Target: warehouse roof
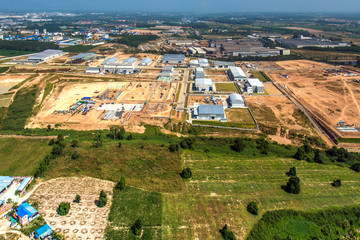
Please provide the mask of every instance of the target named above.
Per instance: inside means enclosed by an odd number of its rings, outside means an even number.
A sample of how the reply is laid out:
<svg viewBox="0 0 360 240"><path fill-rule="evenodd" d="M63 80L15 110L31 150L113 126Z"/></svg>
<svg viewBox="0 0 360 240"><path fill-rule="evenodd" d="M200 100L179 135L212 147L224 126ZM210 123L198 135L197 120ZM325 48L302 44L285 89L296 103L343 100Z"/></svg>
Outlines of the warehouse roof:
<svg viewBox="0 0 360 240"><path fill-rule="evenodd" d="M62 54L64 52L61 50L47 49L47 50L37 53L33 54L28 57L33 58L37 58L42 59L52 57L54 55Z"/></svg>
<svg viewBox="0 0 360 240"><path fill-rule="evenodd" d="M153 60L150 58L145 58L141 60L140 63L141 64L147 64L152 62Z"/></svg>
<svg viewBox="0 0 360 240"><path fill-rule="evenodd" d="M242 96L240 94L236 93L233 93L229 95L230 101L233 102L240 101L244 102L244 100Z"/></svg>
<svg viewBox="0 0 360 240"><path fill-rule="evenodd" d="M215 60L214 65L225 65L230 66L234 66L236 65L232 62L217 61L216 62Z"/></svg>
<svg viewBox="0 0 360 240"><path fill-rule="evenodd" d="M137 59L135 58L128 58L124 60L123 60L122 64L129 64L127 63L131 64L136 63Z"/></svg>
<svg viewBox="0 0 360 240"><path fill-rule="evenodd" d="M246 76L242 69L238 67L230 66L229 68L231 72L234 77L235 78L239 77L242 78L246 78Z"/></svg>
<svg viewBox="0 0 360 240"><path fill-rule="evenodd" d="M0 192L2 192L4 190L12 183L13 179L12 177L6 176L0 176Z"/></svg>
<svg viewBox="0 0 360 240"><path fill-rule="evenodd" d="M17 189L17 191L18 191L22 192L26 187L32 179L31 177L26 177L21 183Z"/></svg>
<svg viewBox="0 0 360 240"><path fill-rule="evenodd" d="M109 58L103 61L102 64L103 65L111 63L118 63L119 61L119 59L115 57L110 57L112 58Z"/></svg>
<svg viewBox="0 0 360 240"><path fill-rule="evenodd" d="M79 54L75 56L68 58L71 60L81 59L86 60L90 59L96 56L98 54L92 53L82 53L80 54Z"/></svg>
<svg viewBox="0 0 360 240"><path fill-rule="evenodd" d="M208 115L224 115L224 110L222 105L199 105L198 110L198 114L201 115L203 114Z"/></svg>
<svg viewBox="0 0 360 240"><path fill-rule="evenodd" d="M177 62L181 61L185 61L185 55L183 54L165 54L163 58L162 57L162 61L177 61Z"/></svg>
<svg viewBox="0 0 360 240"><path fill-rule="evenodd" d="M22 218L26 215L28 216L32 216L38 213L38 211L26 202L23 203L19 206L16 208L16 212L18 216Z"/></svg>
<svg viewBox="0 0 360 240"><path fill-rule="evenodd" d="M212 86L213 84L212 85L212 80L208 78L196 78L195 80L195 84L196 86L201 85L207 85Z"/></svg>
<svg viewBox="0 0 360 240"><path fill-rule="evenodd" d="M171 71L172 72L174 68L173 66L163 66L161 72Z"/></svg>
<svg viewBox="0 0 360 240"><path fill-rule="evenodd" d="M262 87L264 86L262 82L258 79L254 78L250 78L246 81L252 86L262 86Z"/></svg>

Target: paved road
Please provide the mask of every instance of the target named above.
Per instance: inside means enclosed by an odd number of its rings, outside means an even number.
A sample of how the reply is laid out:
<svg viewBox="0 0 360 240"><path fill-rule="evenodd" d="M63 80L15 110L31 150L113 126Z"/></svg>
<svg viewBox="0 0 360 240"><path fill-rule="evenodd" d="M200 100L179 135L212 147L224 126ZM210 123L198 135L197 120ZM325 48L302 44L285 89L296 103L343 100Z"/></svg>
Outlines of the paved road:
<svg viewBox="0 0 360 240"><path fill-rule="evenodd" d="M189 69L185 69L184 71L183 78L181 82L182 84L181 89L179 89L180 93L177 105L177 109L184 109L185 102L186 98L186 93L187 85L189 74Z"/></svg>

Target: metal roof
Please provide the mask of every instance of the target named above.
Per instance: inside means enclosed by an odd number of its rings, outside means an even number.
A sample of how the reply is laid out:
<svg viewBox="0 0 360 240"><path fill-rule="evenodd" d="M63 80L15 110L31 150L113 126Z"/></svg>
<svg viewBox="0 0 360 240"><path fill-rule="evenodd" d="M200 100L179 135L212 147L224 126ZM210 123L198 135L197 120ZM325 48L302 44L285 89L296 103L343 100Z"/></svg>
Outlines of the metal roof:
<svg viewBox="0 0 360 240"><path fill-rule="evenodd" d="M224 115L224 110L222 105L199 105L198 110L198 114L200 115L204 114L205 115Z"/></svg>
<svg viewBox="0 0 360 240"><path fill-rule="evenodd" d="M240 94L236 93L233 93L229 95L230 101L233 103L239 101L241 101L243 104L244 100L243 98Z"/></svg>
<svg viewBox="0 0 360 240"><path fill-rule="evenodd" d="M225 65L230 66L234 66L236 65L232 62L217 61L216 62L215 60L214 65Z"/></svg>
<svg viewBox="0 0 360 240"><path fill-rule="evenodd" d="M123 60L122 64L129 64L127 63L131 64L136 63L137 59L135 58L128 58L124 60Z"/></svg>
<svg viewBox="0 0 360 240"><path fill-rule="evenodd" d="M153 60L150 58L145 58L141 60L140 63L141 64L147 64L152 62Z"/></svg>
<svg viewBox="0 0 360 240"><path fill-rule="evenodd" d="M231 72L234 77L235 78L239 77L242 78L246 78L246 76L242 69L238 67L230 66L229 68Z"/></svg>
<svg viewBox="0 0 360 240"><path fill-rule="evenodd" d="M29 59L43 59L51 57L54 55L63 54L63 51L61 50L47 49L47 50L37 53L33 54L29 56Z"/></svg>
<svg viewBox="0 0 360 240"><path fill-rule="evenodd" d="M246 81L252 86L257 86L257 87L259 86L262 87L260 86L264 87L263 83L258 79L254 78L250 78Z"/></svg>
<svg viewBox="0 0 360 240"><path fill-rule="evenodd" d="M162 61L185 61L185 55L183 54L165 54L163 58L162 57Z"/></svg>
<svg viewBox="0 0 360 240"><path fill-rule="evenodd" d="M25 216L26 215L28 215L30 217L38 213L38 211L26 202L23 203L19 206L16 208L17 215L21 217L21 218Z"/></svg>
<svg viewBox="0 0 360 240"><path fill-rule="evenodd" d="M31 177L26 177L21 183L17 189L17 191L18 191L22 192L26 187L32 179Z"/></svg>
<svg viewBox="0 0 360 240"><path fill-rule="evenodd" d="M109 58L103 61L102 64L103 65L111 63L118 63L119 61L119 59L115 57L110 57L112 58Z"/></svg>
<svg viewBox="0 0 360 240"><path fill-rule="evenodd" d="M83 53L79 54L75 56L68 58L72 60L78 59L82 59L86 60L96 56L96 54L92 53Z"/></svg>
<svg viewBox="0 0 360 240"><path fill-rule="evenodd" d="M172 72L174 68L173 66L163 66L161 72L171 71Z"/></svg>
<svg viewBox="0 0 360 240"><path fill-rule="evenodd" d="M98 67L89 67L85 70L88 71L100 71L100 68Z"/></svg>
<svg viewBox="0 0 360 240"><path fill-rule="evenodd" d="M201 63L209 63L208 59L199 59L198 62Z"/></svg>
<svg viewBox="0 0 360 240"><path fill-rule="evenodd" d="M36 238L48 236L53 232L49 225L46 224L36 230L35 231L35 236Z"/></svg>
<svg viewBox="0 0 360 240"><path fill-rule="evenodd" d="M212 85L212 80L208 78L196 78L195 80L195 84L196 86L201 85L207 85L212 86L213 84Z"/></svg>

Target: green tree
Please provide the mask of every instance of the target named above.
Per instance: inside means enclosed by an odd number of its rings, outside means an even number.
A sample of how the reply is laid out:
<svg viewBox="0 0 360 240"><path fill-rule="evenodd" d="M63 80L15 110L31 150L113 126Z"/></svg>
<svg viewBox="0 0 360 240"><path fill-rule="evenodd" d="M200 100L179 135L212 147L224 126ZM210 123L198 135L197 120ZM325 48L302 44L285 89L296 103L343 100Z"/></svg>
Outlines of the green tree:
<svg viewBox="0 0 360 240"><path fill-rule="evenodd" d="M257 147L260 151L261 154L267 155L269 151L270 148L269 145L268 141L264 140L266 139L260 138L262 139L257 139L256 142L257 143Z"/></svg>
<svg viewBox="0 0 360 240"><path fill-rule="evenodd" d="M79 145L77 140L74 139L71 143L71 146L74 148L79 146L77 145Z"/></svg>
<svg viewBox="0 0 360 240"><path fill-rule="evenodd" d="M61 134L60 133L57 137L58 142L60 142L64 140L64 136Z"/></svg>
<svg viewBox="0 0 360 240"><path fill-rule="evenodd" d="M174 143L171 143L169 147L170 152L175 152L179 151L179 145Z"/></svg>
<svg viewBox="0 0 360 240"><path fill-rule="evenodd" d="M51 131L51 125L49 125L51 124L47 125L47 130L48 132Z"/></svg>
<svg viewBox="0 0 360 240"><path fill-rule="evenodd" d="M245 148L244 140L239 138L237 138L236 140L235 138L234 145L232 147L233 150L237 152L242 152Z"/></svg>
<svg viewBox="0 0 360 240"><path fill-rule="evenodd" d="M335 187L340 187L341 185L341 180L339 179L335 180L334 180L331 185Z"/></svg>
<svg viewBox="0 0 360 240"><path fill-rule="evenodd" d="M298 160L304 160L306 156L305 151L302 147L299 147L297 151L293 157Z"/></svg>
<svg viewBox="0 0 360 240"><path fill-rule="evenodd" d="M60 145L55 145L52 150L52 154L55 155L61 155L63 151L63 147L59 146Z"/></svg>
<svg viewBox="0 0 360 240"><path fill-rule="evenodd" d="M296 176L296 167L291 167L287 173L285 174L288 176Z"/></svg>
<svg viewBox="0 0 360 240"><path fill-rule="evenodd" d="M295 194L299 194L300 192L300 179L296 176L292 176L287 183L286 187L285 185L285 190L289 193Z"/></svg>
<svg viewBox="0 0 360 240"><path fill-rule="evenodd" d="M351 168L353 170L357 172L360 172L360 163L356 163L352 165Z"/></svg>
<svg viewBox="0 0 360 240"><path fill-rule="evenodd" d="M131 231L132 231L134 235L139 236L141 235L142 229L142 221L139 219L137 219L133 225L132 224Z"/></svg>
<svg viewBox="0 0 360 240"><path fill-rule="evenodd" d="M57 210L57 211L60 216L64 216L67 215L70 209L70 203L68 202L64 202L60 203L60 204Z"/></svg>
<svg viewBox="0 0 360 240"><path fill-rule="evenodd" d="M78 151L74 151L71 156L71 159L75 160L79 158L80 157L80 153L79 155Z"/></svg>
<svg viewBox="0 0 360 240"><path fill-rule="evenodd" d="M122 176L120 180L116 186L115 185L115 189L122 191L125 189L126 185L125 177Z"/></svg>
<svg viewBox="0 0 360 240"><path fill-rule="evenodd" d="M231 231L228 228L227 223L223 228L218 231L221 233L221 234L224 240L236 240L235 234Z"/></svg>
<svg viewBox="0 0 360 240"><path fill-rule="evenodd" d="M259 207L258 209L258 204L255 202L254 201L250 202L247 206L247 211L252 214L254 215L258 215Z"/></svg>
<svg viewBox="0 0 360 240"><path fill-rule="evenodd" d="M193 150L194 149L193 144L194 144L194 140L191 138L184 138L180 143L180 147L184 149L189 149Z"/></svg>
<svg viewBox="0 0 360 240"><path fill-rule="evenodd" d="M75 197L74 202L76 203L80 203L81 200L81 196L77 194Z"/></svg>
<svg viewBox="0 0 360 240"><path fill-rule="evenodd" d="M128 140L132 140L133 138L132 134L129 134L126 139Z"/></svg>
<svg viewBox="0 0 360 240"><path fill-rule="evenodd" d="M191 178L192 176L192 172L190 168L188 167L186 168L184 168L181 173L182 174L180 174L182 178L187 179Z"/></svg>
<svg viewBox="0 0 360 240"><path fill-rule="evenodd" d="M122 143L120 141L118 144L118 148L121 148L122 147Z"/></svg>
<svg viewBox="0 0 360 240"><path fill-rule="evenodd" d="M98 202L98 207L102 208L103 207L107 204L107 194L102 190L101 190Z"/></svg>
<svg viewBox="0 0 360 240"><path fill-rule="evenodd" d="M110 129L110 134L109 132L108 137L109 137L113 139L117 139L121 140L124 139L126 131L125 131L124 127L120 126L111 126Z"/></svg>

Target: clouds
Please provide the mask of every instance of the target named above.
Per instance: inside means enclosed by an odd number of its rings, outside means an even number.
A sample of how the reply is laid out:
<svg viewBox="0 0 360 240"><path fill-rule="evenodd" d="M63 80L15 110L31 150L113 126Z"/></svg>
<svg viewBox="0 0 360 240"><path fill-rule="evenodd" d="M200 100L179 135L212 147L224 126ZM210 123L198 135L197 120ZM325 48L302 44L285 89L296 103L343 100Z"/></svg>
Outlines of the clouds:
<svg viewBox="0 0 360 240"><path fill-rule="evenodd" d="M26 0L0 0L0 4L3 10L12 11L117 11L121 12L130 11L142 11L163 12L167 11L176 12L193 12L197 13L224 12L356 12L360 11L360 4L359 0L345 0L341 1L335 0L245 0L156 0L137 0L133 1L115 0Z"/></svg>

